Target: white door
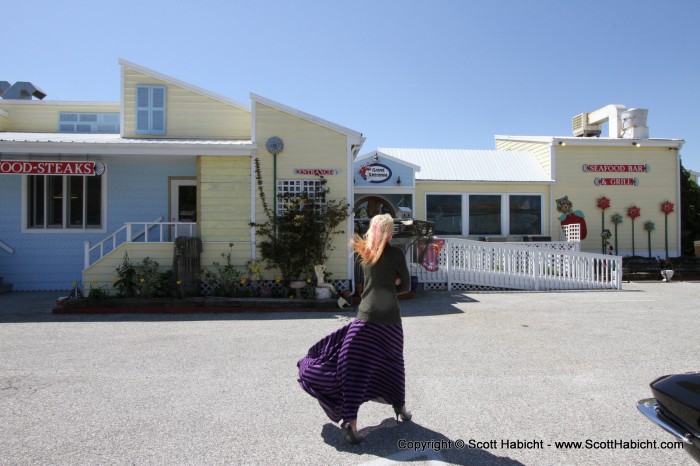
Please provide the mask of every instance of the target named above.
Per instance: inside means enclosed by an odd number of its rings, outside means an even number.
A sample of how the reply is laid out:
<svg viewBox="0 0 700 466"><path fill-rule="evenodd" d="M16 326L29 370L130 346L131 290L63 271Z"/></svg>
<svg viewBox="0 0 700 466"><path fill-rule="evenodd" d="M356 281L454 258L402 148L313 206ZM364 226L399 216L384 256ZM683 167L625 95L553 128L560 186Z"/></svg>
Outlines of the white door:
<svg viewBox="0 0 700 466"><path fill-rule="evenodd" d="M170 222L184 222L188 223L197 221L197 190L195 178L170 178ZM171 229L171 238L182 236L194 236L196 233L196 228L185 225L178 225Z"/></svg>

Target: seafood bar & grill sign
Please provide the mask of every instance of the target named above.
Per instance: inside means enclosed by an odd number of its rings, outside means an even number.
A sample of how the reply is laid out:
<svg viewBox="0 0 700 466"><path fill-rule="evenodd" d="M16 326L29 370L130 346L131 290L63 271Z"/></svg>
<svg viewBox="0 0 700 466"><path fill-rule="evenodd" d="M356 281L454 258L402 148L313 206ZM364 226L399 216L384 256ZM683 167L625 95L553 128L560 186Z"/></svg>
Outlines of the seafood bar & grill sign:
<svg viewBox="0 0 700 466"><path fill-rule="evenodd" d="M648 164L584 164L581 169L585 172L601 172L624 173L648 173L650 168ZM594 179L594 184L598 186L635 186L639 185L639 179L635 177L631 178L615 177L617 178L597 178Z"/></svg>
<svg viewBox="0 0 700 466"><path fill-rule="evenodd" d="M79 162L57 161L33 161L11 160L0 160L0 174L33 175L75 175L98 176L104 172L105 168L104 164L99 161L83 161Z"/></svg>

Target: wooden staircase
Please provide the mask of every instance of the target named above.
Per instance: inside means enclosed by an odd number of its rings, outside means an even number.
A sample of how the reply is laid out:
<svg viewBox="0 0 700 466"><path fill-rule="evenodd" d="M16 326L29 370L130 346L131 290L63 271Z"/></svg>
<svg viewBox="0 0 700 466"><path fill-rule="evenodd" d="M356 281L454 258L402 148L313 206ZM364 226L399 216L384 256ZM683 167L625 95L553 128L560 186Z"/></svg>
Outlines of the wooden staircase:
<svg viewBox="0 0 700 466"><path fill-rule="evenodd" d="M4 277L0 276L0 293L4 293L11 292L12 290L12 284L3 282L3 278Z"/></svg>

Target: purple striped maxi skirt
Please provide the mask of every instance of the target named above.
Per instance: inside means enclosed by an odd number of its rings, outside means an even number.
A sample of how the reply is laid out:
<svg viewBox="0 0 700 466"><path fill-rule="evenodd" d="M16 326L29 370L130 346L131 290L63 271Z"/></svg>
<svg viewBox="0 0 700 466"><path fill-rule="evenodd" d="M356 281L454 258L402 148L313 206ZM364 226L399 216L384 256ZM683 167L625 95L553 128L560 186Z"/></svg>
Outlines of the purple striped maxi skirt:
<svg viewBox="0 0 700 466"><path fill-rule="evenodd" d="M325 337L309 349L308 354L296 363L299 370L299 383L302 388L317 400L329 418L334 422L356 420L360 405L368 400L400 406L405 404L405 370L403 354L403 330L401 324L387 325L374 324L357 319Z"/></svg>

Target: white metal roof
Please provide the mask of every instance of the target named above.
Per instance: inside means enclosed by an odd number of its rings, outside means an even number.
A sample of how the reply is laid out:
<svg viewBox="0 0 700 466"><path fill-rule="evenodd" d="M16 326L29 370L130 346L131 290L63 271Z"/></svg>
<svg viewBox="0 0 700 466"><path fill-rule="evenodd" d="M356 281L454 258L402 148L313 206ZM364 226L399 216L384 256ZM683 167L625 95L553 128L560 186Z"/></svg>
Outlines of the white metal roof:
<svg viewBox="0 0 700 466"><path fill-rule="evenodd" d="M420 172L416 172L416 179L424 181L450 181L528 183L549 183L553 182L532 154L527 152L484 150L437 149L381 148L377 151L421 167Z"/></svg>
<svg viewBox="0 0 700 466"><path fill-rule="evenodd" d="M187 145L191 144L214 145L239 145L252 144L251 140L219 140L197 139L176 139L154 138L150 139L142 138L124 138L117 134L96 134L74 133L36 133L14 132L0 132L0 142L35 142L58 143L106 144L176 144Z"/></svg>
<svg viewBox="0 0 700 466"><path fill-rule="evenodd" d="M161 155L241 155L250 156L257 147L251 140L231 140L143 138L124 138L117 134L40 133L0 132L0 154L20 153L35 154L95 154L140 155L152 154Z"/></svg>

